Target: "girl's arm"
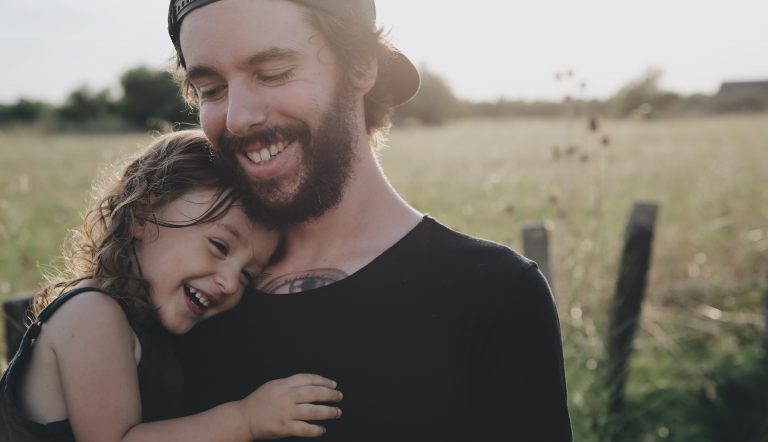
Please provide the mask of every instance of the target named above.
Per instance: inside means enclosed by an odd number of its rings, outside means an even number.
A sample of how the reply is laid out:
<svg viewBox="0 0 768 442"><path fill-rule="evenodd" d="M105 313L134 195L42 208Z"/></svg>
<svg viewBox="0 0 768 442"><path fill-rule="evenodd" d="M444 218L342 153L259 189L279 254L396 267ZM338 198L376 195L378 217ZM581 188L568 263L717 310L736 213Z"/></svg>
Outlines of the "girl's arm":
<svg viewBox="0 0 768 442"><path fill-rule="evenodd" d="M227 403L198 414L182 418L137 425L130 430L123 441L250 441L254 439L272 439L290 436L317 437L322 435L326 432L323 427L305 422L309 420L324 420L339 418L342 413L338 408L311 404L314 402L328 402L341 400L341 393L334 389L335 383L328 379L313 374L299 374L291 377L268 382L241 401Z"/></svg>
<svg viewBox="0 0 768 442"><path fill-rule="evenodd" d="M241 401L227 403L202 413L183 418L142 424L140 399L134 350L134 335L122 309L114 300L103 294L94 292L81 294L64 304L44 327L51 338L51 348L55 353L69 420L77 441L115 442L120 441L250 441L256 438L271 438L289 436L318 436L324 433L324 428L303 421L330 419L341 416L338 408L312 404L312 402L327 402L341 400L341 393L335 390L335 382L315 375L298 375L266 384Z"/></svg>

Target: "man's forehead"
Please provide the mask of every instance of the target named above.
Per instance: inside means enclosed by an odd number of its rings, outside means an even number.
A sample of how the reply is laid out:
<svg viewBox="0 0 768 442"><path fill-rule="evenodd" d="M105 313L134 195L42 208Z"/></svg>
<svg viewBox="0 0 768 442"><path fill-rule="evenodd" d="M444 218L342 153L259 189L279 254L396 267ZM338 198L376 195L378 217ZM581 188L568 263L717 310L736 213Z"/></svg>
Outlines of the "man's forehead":
<svg viewBox="0 0 768 442"><path fill-rule="evenodd" d="M308 46L314 46L313 41L317 33L309 24L302 12L301 7L291 2L283 0L223 0L190 12L185 18L180 31L180 44L188 65L195 59L226 56L238 54L245 57L252 57L259 53L295 53Z"/></svg>
<svg viewBox="0 0 768 442"><path fill-rule="evenodd" d="M372 29L376 27L376 9L374 0L261 0L257 3L272 1L278 1L289 2L309 8L323 11L337 17L344 18L353 23L357 23ZM186 16L197 10L202 9L213 4L231 0L171 0L168 19L168 28L172 41L176 44L179 37L180 27Z"/></svg>
<svg viewBox="0 0 768 442"><path fill-rule="evenodd" d="M330 22L341 25L329 27L338 34L347 35L343 30L352 30L353 39L379 38L376 32L376 13L374 0L171 0L169 14L169 34L177 51L179 64L184 68L188 68L192 50L204 47L209 55L218 47L219 52L231 51L240 49L239 45L255 42L277 41L276 36L263 33L257 36L249 34L249 30L278 26L277 31L294 31L293 27L280 23L279 16L274 10L258 9L281 6L285 9L293 6L294 21L301 17L304 26L312 28L304 13L308 10L322 11L340 20ZM396 48L392 47L386 50L390 54L379 67L376 83L370 93L385 100L389 100L393 106L403 104L415 96L420 86L420 75L411 61ZM241 17L214 18L212 13L221 6L247 6ZM200 21L200 29L208 31L199 37L185 30L193 19ZM234 29L233 22L246 18L252 22ZM313 32L312 37L330 32L324 27L322 32ZM328 42L321 38L321 43L313 42L320 47L326 46ZM284 35L279 38L284 41L291 37ZM308 48L305 40L299 47ZM209 17L206 21L194 17ZM222 38L226 35L230 35L229 41ZM219 35L210 33L218 29Z"/></svg>
<svg viewBox="0 0 768 442"><path fill-rule="evenodd" d="M297 3L287 0L220 0L192 10L185 15L180 26L179 35L184 34L184 29L194 25L195 29L218 28L222 32L231 32L227 27L231 23L243 22L254 26L272 23L278 23L282 25L299 22L304 17L302 9Z"/></svg>

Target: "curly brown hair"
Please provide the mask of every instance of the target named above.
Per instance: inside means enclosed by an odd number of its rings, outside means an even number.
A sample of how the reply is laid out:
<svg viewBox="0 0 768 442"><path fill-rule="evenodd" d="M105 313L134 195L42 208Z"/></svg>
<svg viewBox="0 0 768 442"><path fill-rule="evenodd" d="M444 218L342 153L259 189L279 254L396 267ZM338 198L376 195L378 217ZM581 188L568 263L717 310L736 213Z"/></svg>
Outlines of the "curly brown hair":
<svg viewBox="0 0 768 442"><path fill-rule="evenodd" d="M381 67L389 63L396 57L396 50L391 44L382 28L373 30L364 25L332 15L319 8L312 8L300 3L305 9L305 18L323 37L335 56L344 75L349 79L360 73L359 66L372 57L376 59ZM394 107L386 91L374 89L364 97L364 107L367 133L375 147L391 126L391 118ZM189 81L186 75L186 62L177 39L175 43L175 63L176 69L173 73L175 79L180 84L182 97L190 108L194 110L199 108L198 97L193 85Z"/></svg>
<svg viewBox="0 0 768 442"><path fill-rule="evenodd" d="M224 216L240 197L225 171L212 154L210 143L200 130L185 130L162 135L150 143L125 169L119 179L104 190L84 217L83 223L65 246L63 270L49 278L48 284L35 298L32 311L35 317L51 302L65 291L85 280L93 280L94 285L124 302L133 318L144 322L154 316L154 309L150 301L148 284L141 276L135 261L133 226L146 222L168 227L183 227L214 221ZM171 223L157 218L153 213L159 208L177 199L194 188L215 189L214 201L209 209L199 217L183 224Z"/></svg>

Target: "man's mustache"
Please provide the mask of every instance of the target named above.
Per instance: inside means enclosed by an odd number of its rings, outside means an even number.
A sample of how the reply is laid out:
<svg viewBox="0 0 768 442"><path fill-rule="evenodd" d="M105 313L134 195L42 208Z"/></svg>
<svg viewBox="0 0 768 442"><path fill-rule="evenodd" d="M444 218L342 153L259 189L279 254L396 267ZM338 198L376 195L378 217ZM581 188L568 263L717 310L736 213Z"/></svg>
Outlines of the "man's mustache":
<svg viewBox="0 0 768 442"><path fill-rule="evenodd" d="M305 147L310 137L310 130L305 124L299 123L289 125L275 126L267 128L241 136L226 133L221 136L217 144L221 152L225 154L229 154L246 151L250 147L256 145L269 146L281 141L291 142L295 140L300 140Z"/></svg>

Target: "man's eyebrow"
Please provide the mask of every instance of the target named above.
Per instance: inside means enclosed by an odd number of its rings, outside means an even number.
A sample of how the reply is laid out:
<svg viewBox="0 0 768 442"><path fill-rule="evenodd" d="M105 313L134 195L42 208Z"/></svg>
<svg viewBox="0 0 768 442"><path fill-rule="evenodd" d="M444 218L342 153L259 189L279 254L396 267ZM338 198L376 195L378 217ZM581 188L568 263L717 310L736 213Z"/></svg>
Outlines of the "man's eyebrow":
<svg viewBox="0 0 768 442"><path fill-rule="evenodd" d="M247 69L256 67L261 64L268 62L295 59L300 56L300 52L290 49L274 47L257 53L248 58L239 68L242 69Z"/></svg>
<svg viewBox="0 0 768 442"><path fill-rule="evenodd" d="M299 58L300 54L298 51L284 48L273 47L257 53L248 58L238 68L242 70L252 69L263 63L272 61L289 60ZM193 66L187 69L187 80L192 81L206 77L210 77L219 75L215 69L207 66Z"/></svg>
<svg viewBox="0 0 768 442"><path fill-rule="evenodd" d="M206 77L210 77L218 75L217 71L209 67L205 66L194 66L187 69L187 79L190 81L194 81L194 80Z"/></svg>

